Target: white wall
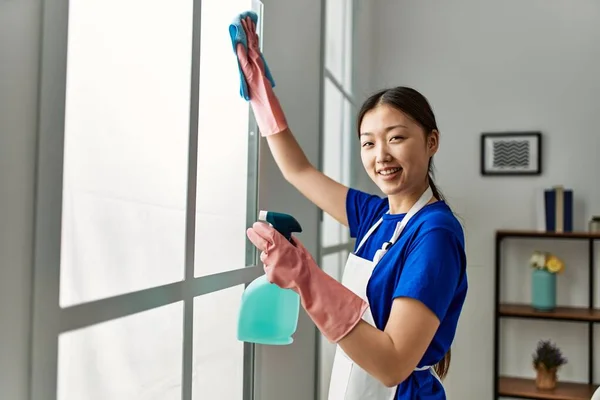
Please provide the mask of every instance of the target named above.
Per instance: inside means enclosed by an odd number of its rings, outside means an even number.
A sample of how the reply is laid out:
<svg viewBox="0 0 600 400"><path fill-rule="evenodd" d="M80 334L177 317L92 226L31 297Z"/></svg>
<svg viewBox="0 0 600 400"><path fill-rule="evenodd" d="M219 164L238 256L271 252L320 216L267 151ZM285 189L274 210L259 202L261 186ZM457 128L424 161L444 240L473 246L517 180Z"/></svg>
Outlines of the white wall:
<svg viewBox="0 0 600 400"><path fill-rule="evenodd" d="M28 349L30 332L31 276L33 238L37 100L41 18L41 0L18 1L0 2L0 52L3 56L0 65L0 302L0 383L3 399L26 400L28 389ZM265 3L265 20L264 41L269 65L277 82L276 90L286 111L288 119L308 157L316 164L318 155L320 62L320 1L267 1ZM257 390L260 400L272 400L284 398L295 400L314 398L315 367L316 361L314 351L316 332L312 323L303 313L293 346L281 347L258 347L259 379ZM301 237L308 249L316 254L318 241L318 211L282 179L265 145L262 150L260 207L292 213L301 222L304 231ZM290 32L303 32L297 36Z"/></svg>
<svg viewBox="0 0 600 400"><path fill-rule="evenodd" d="M597 128L600 58L600 3L590 0L571 2L541 0L484 2L477 0L455 0L451 2L434 2L389 0L373 3L371 77L372 89L397 85L413 86L424 94L433 105L441 132L441 148L436 159L438 184L465 223L468 243L470 290L453 350L453 361L447 385L450 399L492 399L494 230L501 228L536 228L534 196L537 189L561 183L574 189L576 200L575 219L576 229L586 229L591 214L600 214L600 188L598 181L600 138ZM531 354L538 339L550 338L559 344L570 360L558 379L587 380L587 329L578 326L544 322L507 321L503 326L502 372L533 377ZM540 129L544 134L543 175L539 177L487 178L479 175L479 134L484 131ZM567 261L567 272L559 278L558 302L585 305L587 290L585 245L539 241L513 242L505 249L512 262L507 269L503 299L529 302L529 271L525 261L535 247L555 252Z"/></svg>
<svg viewBox="0 0 600 400"><path fill-rule="evenodd" d="M4 1L0 3L0 53L2 57L0 64L0 384L3 398L19 400L27 398L27 355L30 330L31 272L33 237L34 171L36 132L37 93L41 6L41 0L26 0L22 1Z"/></svg>
<svg viewBox="0 0 600 400"><path fill-rule="evenodd" d="M298 1L288 0L284 1L264 0L265 12L264 37L265 57L276 81L275 91L285 111L289 125L300 145L311 162L317 166L319 150L319 136L320 50L321 5L319 0ZM277 400L282 399L306 400L314 398L316 357L314 351L316 344L316 332L313 322L301 311L299 325L293 345L282 347L259 346L258 356L261 367L259 371L262 378L258 384L257 399ZM259 195L260 209L269 209L291 214L299 221L303 229L299 237L311 253L316 254L318 247L318 209L283 179L271 155L264 138L262 144L260 177L262 189Z"/></svg>

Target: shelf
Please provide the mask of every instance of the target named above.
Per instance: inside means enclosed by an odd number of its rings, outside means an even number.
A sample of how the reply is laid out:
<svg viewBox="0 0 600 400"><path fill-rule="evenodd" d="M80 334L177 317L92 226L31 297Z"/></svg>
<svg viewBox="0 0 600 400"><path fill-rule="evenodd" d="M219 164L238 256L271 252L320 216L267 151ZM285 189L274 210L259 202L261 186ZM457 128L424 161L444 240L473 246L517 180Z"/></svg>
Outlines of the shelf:
<svg viewBox="0 0 600 400"><path fill-rule="evenodd" d="M584 307L558 307L552 311L540 311L533 309L530 305L524 304L503 303L499 305L499 312L500 316L539 319L547 319L562 320L582 322L600 322L600 309L591 309Z"/></svg>
<svg viewBox="0 0 600 400"><path fill-rule="evenodd" d="M589 295L589 303L592 304L597 290L594 277L595 255L595 246L600 240L600 232L579 231L575 232L552 232L541 230L502 229L495 232L495 304L496 310L494 322L494 368L495 398L506 398L557 400L590 400L598 388L598 382L594 380L596 366L593 358L595 345L593 338L594 330L594 324L600 323L600 307L582 306L578 307L568 306L557 307L550 311L542 311L534 309L529 302L518 303L506 302L501 302L502 244L503 239L548 239L576 241L580 240L585 243L588 251ZM500 369L501 360L500 321L504 318L526 319L584 323L588 325L587 334L588 357L585 361L587 365L588 378L585 383L563 381L559 378L556 388L552 390L541 390L536 387L535 378L531 379L514 376L501 376Z"/></svg>
<svg viewBox="0 0 600 400"><path fill-rule="evenodd" d="M496 233L497 238L521 237L532 238L553 238L576 239L600 239L600 232L594 232L594 233L585 231L577 232L554 232L530 230L498 230Z"/></svg>
<svg viewBox="0 0 600 400"><path fill-rule="evenodd" d="M533 399L562 400L590 400L598 385L591 385L580 383L563 382L559 380L555 389L551 390L540 390L536 388L534 379L527 379L511 377L500 377L498 383L499 395L503 396L520 398Z"/></svg>

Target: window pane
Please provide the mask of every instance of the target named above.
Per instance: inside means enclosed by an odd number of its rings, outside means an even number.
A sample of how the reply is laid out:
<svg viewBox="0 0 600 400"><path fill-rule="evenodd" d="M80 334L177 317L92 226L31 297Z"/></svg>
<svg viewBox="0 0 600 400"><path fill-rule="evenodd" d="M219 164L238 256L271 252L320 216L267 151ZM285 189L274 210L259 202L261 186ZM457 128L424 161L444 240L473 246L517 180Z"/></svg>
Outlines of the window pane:
<svg viewBox="0 0 600 400"><path fill-rule="evenodd" d="M254 2L250 0L204 0L202 4L200 85L196 232L196 257L195 276L202 276L243 267L246 263L246 236L248 203L253 204L255 199L247 195L254 192L250 186L255 184L255 178L249 179L248 162L256 162L256 151L249 152L249 123L250 111L248 103L239 96L240 85L238 67L227 29L234 16L240 12L252 8Z"/></svg>
<svg viewBox="0 0 600 400"><path fill-rule="evenodd" d="M343 150L341 145L343 140L343 123L344 119L343 96L329 79L325 77L324 98L324 127L323 150L323 172L330 177L338 182L342 180L342 164Z"/></svg>
<svg viewBox="0 0 600 400"><path fill-rule="evenodd" d="M346 185L350 185L351 171L351 150L352 137L350 115L350 104L328 78L325 78L324 123L323 154L323 172L333 179ZM327 214L324 213L321 228L321 242L323 246L331 246L347 242L349 236L346 228Z"/></svg>
<svg viewBox="0 0 600 400"><path fill-rule="evenodd" d="M326 41L325 55L326 63L326 67L336 80L343 86L345 91L349 93L352 93L351 80L352 52L352 35L353 29L352 0L327 0L326 11L326 25L325 29Z"/></svg>
<svg viewBox="0 0 600 400"><path fill-rule="evenodd" d="M345 250L325 255L322 257L323 261L321 266L324 271L325 272L337 280L341 281L344 267L348 257L348 251Z"/></svg>
<svg viewBox="0 0 600 400"><path fill-rule="evenodd" d="M58 383L58 400L123 400L146 399L177 400L181 399L182 360L183 304L181 302L60 335L59 340Z"/></svg>
<svg viewBox="0 0 600 400"><path fill-rule="evenodd" d="M131 0L126 1L109 0L105 1L76 1L70 3L69 18L68 68L66 96L62 250L60 304L66 306L182 280L183 274L190 83L192 25L192 0L174 2Z"/></svg>
<svg viewBox="0 0 600 400"><path fill-rule="evenodd" d="M241 296L244 289L244 284L194 298L194 332L193 399L197 400L212 399L243 399L243 379L244 357L243 342L237 341L237 322Z"/></svg>
<svg viewBox="0 0 600 400"><path fill-rule="evenodd" d="M360 144L354 122L355 114L351 104L344 96L343 103L343 117L341 124L343 128L342 132L341 155L342 170L341 181L342 183L348 186L352 185L352 163L353 158L358 158L360 161Z"/></svg>
<svg viewBox="0 0 600 400"><path fill-rule="evenodd" d="M342 233L343 225L341 224L328 214L324 212L323 215L323 219L321 225L321 242L323 247L338 245L342 242Z"/></svg>
<svg viewBox="0 0 600 400"><path fill-rule="evenodd" d="M339 182L342 180L342 137L343 131L342 127L343 115L343 97L329 79L325 78L324 120L323 155L323 171L326 175ZM341 233L342 225L335 220L329 215L324 213L321 228L321 241L323 246L338 245L341 241Z"/></svg>
<svg viewBox="0 0 600 400"><path fill-rule="evenodd" d="M352 77L353 55L353 40L354 42L353 33L354 29L353 22L353 0L343 0L345 5L344 12L345 10L344 19L344 47L343 62L344 70L342 82L341 82L346 92L351 94L353 92Z"/></svg>
<svg viewBox="0 0 600 400"><path fill-rule="evenodd" d="M345 4L346 0L326 0L326 24L325 28L326 40L325 56L326 62L326 67L338 82L342 82L344 71L344 52L345 48L344 43L344 18Z"/></svg>

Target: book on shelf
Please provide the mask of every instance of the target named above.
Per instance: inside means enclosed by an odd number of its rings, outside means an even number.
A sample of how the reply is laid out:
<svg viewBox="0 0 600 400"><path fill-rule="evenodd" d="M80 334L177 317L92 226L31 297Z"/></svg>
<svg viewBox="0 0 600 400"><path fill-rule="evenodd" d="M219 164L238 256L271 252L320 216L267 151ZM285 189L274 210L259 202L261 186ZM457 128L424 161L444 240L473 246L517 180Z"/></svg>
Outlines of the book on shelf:
<svg viewBox="0 0 600 400"><path fill-rule="evenodd" d="M551 188L542 190L539 194L537 207L538 215L538 230L550 232L573 232L573 213L574 197L572 189L566 189L563 185L558 185Z"/></svg>

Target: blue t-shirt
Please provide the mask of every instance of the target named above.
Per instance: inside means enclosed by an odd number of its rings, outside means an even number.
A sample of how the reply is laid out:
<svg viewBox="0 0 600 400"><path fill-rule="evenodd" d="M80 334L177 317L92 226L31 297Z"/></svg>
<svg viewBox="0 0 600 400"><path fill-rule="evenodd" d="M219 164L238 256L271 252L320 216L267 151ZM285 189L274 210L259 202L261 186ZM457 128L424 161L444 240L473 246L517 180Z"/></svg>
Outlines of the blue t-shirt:
<svg viewBox="0 0 600 400"><path fill-rule="evenodd" d="M381 330L385 329L394 299L398 297L410 297L420 301L433 311L441 323L433 339L418 366L432 366L441 360L449 349L454 338L458 321L465 299L467 290L466 257L464 249L464 234L461 226L451 210L444 201L438 201L425 206L411 218L398 239L376 266L367 286L367 295L376 327ZM356 241L357 247L370 228L383 216L383 221L355 255L373 261L374 254L384 242L390 240L397 224L406 214L386 214L389 209L388 200L350 188L347 196L346 205L350 234ZM443 387L428 370L414 372L398 386L396 400L438 400L446 398Z"/></svg>

